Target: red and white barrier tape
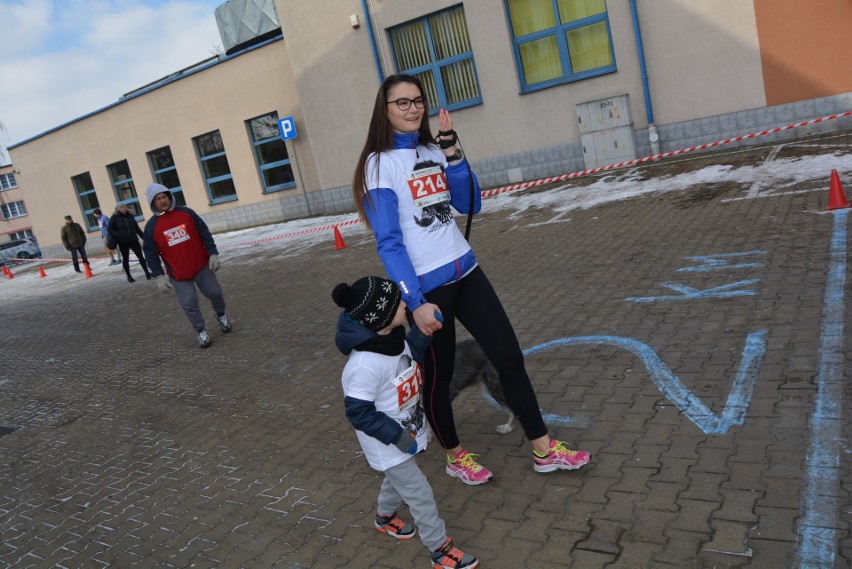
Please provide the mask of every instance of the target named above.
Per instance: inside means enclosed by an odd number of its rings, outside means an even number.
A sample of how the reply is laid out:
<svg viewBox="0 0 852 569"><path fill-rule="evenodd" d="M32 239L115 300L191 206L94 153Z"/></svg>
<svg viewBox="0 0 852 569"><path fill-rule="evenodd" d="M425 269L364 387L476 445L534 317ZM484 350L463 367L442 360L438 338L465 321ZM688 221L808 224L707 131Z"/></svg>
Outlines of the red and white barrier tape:
<svg viewBox="0 0 852 569"><path fill-rule="evenodd" d="M714 142L636 159L568 174L481 191L481 198L491 197L501 193L508 192L579 177L595 173L611 170L658 159L675 156L703 149L710 148L795 128L805 126L852 115L852 111L845 112L791 124L783 127L778 127ZM361 218L355 218L340 223L327 225L296 232L266 238L237 244L236 246L242 246L268 242L326 231L333 230L335 226L340 227L361 223Z"/></svg>
<svg viewBox="0 0 852 569"><path fill-rule="evenodd" d="M360 223L363 221L359 218L355 218L334 224L317 227L296 232L279 235L247 242L240 243L234 246L240 246L249 245L274 241L282 239L296 237L331 230L335 227L342 227Z"/></svg>
<svg viewBox="0 0 852 569"><path fill-rule="evenodd" d="M49 262L72 262L72 259L68 258L45 258L39 258L23 259L19 258L11 259L6 262L10 262L14 264L30 262L34 263ZM89 261L104 261L109 260L108 258L92 257L87 257ZM138 262L136 261L130 261L133 262Z"/></svg>
<svg viewBox="0 0 852 569"><path fill-rule="evenodd" d="M619 163L548 178L482 191L482 198L490 197L498 194L579 177L586 175L615 169L658 159L675 156L698 150L719 146L743 140L771 134L790 129L805 126L852 115L852 110L840 113L792 124L782 127L778 127L714 142L631 160Z"/></svg>
<svg viewBox="0 0 852 569"><path fill-rule="evenodd" d="M615 169L659 159L675 156L740 141L835 119L852 116L852 110L845 112L791 124L731 138L668 152L572 173L481 191L481 198L491 197L499 194L580 177L591 174ZM362 223L359 217L342 222L256 240L240 243L234 246L245 246L301 236L332 230L336 227L342 227ZM68 258L47 258L43 259L16 259L23 262L56 261L70 262ZM107 260L101 259L92 258L92 260Z"/></svg>

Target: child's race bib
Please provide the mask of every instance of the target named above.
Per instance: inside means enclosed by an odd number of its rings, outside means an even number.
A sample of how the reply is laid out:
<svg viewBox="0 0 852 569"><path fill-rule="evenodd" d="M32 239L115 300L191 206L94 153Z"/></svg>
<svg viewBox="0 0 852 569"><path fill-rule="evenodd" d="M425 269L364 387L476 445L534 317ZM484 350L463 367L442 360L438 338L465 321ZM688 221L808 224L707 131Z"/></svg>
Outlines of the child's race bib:
<svg viewBox="0 0 852 569"><path fill-rule="evenodd" d="M446 177L440 166L436 165L412 171L408 176L407 182L412 195L415 207L422 208L442 202L448 201L450 199Z"/></svg>
<svg viewBox="0 0 852 569"><path fill-rule="evenodd" d="M417 404L419 400L422 383L422 374L420 366L413 362L410 367L405 370L392 380L393 385L396 386L398 394L398 403L400 412L408 409Z"/></svg>

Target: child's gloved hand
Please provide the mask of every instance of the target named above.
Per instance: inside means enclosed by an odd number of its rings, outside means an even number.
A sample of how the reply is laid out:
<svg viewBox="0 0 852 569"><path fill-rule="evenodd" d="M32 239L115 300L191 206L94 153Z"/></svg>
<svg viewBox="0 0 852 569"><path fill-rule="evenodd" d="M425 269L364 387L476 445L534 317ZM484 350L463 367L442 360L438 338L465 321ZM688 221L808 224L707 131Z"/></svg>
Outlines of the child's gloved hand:
<svg viewBox="0 0 852 569"><path fill-rule="evenodd" d="M415 435L407 430L404 430L399 440L394 444L401 452L409 454L413 456L417 453L417 444Z"/></svg>

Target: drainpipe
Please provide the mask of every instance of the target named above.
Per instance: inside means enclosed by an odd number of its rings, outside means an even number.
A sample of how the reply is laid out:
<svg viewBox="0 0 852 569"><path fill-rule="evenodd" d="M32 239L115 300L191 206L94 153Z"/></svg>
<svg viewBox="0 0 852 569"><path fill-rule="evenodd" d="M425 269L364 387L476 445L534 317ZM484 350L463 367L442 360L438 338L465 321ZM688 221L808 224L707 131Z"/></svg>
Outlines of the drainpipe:
<svg viewBox="0 0 852 569"><path fill-rule="evenodd" d="M366 26L368 31L374 57L376 67L380 83L383 83L385 78L381 64L371 17L367 4L367 0L362 0L362 7L365 17Z"/></svg>
<svg viewBox="0 0 852 569"><path fill-rule="evenodd" d="M633 23L641 75L643 88L651 150L652 155L660 154L659 136L654 123L653 111L648 80L644 51L637 10L636 0L629 1Z"/></svg>

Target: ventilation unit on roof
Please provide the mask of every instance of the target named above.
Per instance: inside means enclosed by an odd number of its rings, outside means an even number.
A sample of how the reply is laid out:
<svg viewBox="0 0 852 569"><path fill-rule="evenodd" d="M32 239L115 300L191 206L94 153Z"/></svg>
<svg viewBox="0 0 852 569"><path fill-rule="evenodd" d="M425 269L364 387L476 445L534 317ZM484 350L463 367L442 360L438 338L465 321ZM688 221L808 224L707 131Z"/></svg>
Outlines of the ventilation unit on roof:
<svg viewBox="0 0 852 569"><path fill-rule="evenodd" d="M227 55L269 39L280 32L280 24L275 5L274 0L229 0L215 9L215 17L224 48Z"/></svg>

